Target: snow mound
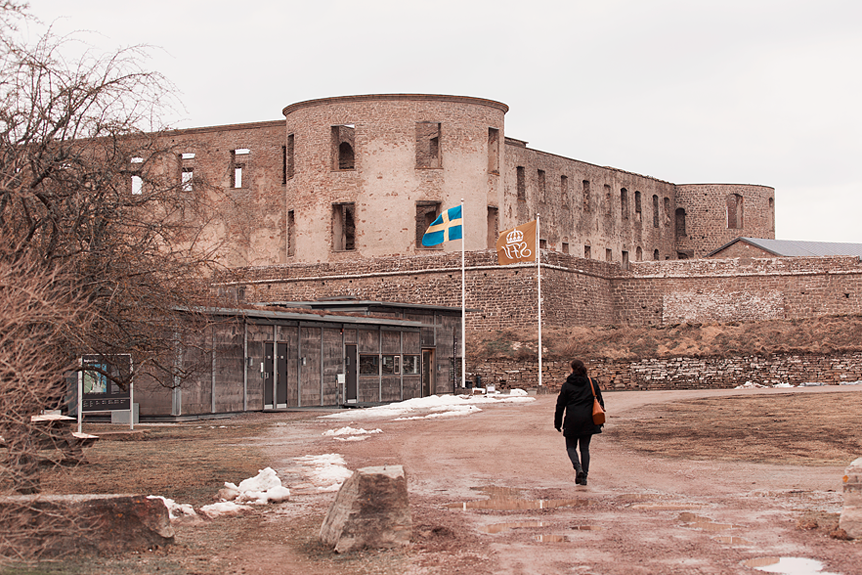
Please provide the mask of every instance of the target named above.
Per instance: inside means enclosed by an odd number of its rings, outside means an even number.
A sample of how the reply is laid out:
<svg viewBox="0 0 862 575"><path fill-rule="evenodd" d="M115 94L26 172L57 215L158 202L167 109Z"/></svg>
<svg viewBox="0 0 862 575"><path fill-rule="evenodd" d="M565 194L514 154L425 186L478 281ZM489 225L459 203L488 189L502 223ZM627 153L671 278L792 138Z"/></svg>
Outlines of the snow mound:
<svg viewBox="0 0 862 575"><path fill-rule="evenodd" d="M505 403L528 403L536 400L532 397L527 397L525 393L484 395L435 395L364 409L353 409L338 413L322 416L323 419L342 420L358 420L388 418L403 420L451 417L481 412L477 405L483 405ZM445 412L452 412L448 415L441 415Z"/></svg>
<svg viewBox="0 0 862 575"><path fill-rule="evenodd" d="M200 508L200 512L211 519L221 516L234 516L249 510L252 508L246 505L240 505L231 501L225 501L204 506Z"/></svg>
<svg viewBox="0 0 862 575"><path fill-rule="evenodd" d="M804 382L799 384L800 387L814 387L826 385L824 383L820 382Z"/></svg>
<svg viewBox="0 0 862 575"><path fill-rule="evenodd" d="M226 489L221 492L222 496L236 493L235 500L241 503L248 503L258 505L264 505L268 503L279 503L289 499L290 493L288 489L284 487L276 472L268 467L260 471L256 476L243 480L239 485L229 482L224 483Z"/></svg>
<svg viewBox="0 0 862 575"><path fill-rule="evenodd" d="M787 383L778 383L771 386L774 388L791 388L796 387L791 384Z"/></svg>
<svg viewBox="0 0 862 575"><path fill-rule="evenodd" d="M174 500L160 496L151 496L146 497L149 499L159 499L164 503L168 510L170 519L176 519L182 517L194 517L198 515L194 510L193 506L189 504L177 504Z"/></svg>
<svg viewBox="0 0 862 575"><path fill-rule="evenodd" d="M840 385L862 385L862 380L856 380L858 381L842 382L841 381Z"/></svg>
<svg viewBox="0 0 862 575"><path fill-rule="evenodd" d="M737 386L733 389L739 389L760 388L766 388L767 386L751 381L747 381L745 384Z"/></svg>
<svg viewBox="0 0 862 575"><path fill-rule="evenodd" d="M315 456L311 455L295 458L305 469L304 473L308 476L312 484L321 492L329 492L338 491L345 480L351 476L353 472L346 468L346 463L343 457L339 454L324 454Z"/></svg>
<svg viewBox="0 0 862 575"><path fill-rule="evenodd" d="M381 429L366 430L362 428L353 428L348 426L335 430L328 430L322 433L323 436L339 436L346 435L350 436L359 435L375 434L382 433Z"/></svg>

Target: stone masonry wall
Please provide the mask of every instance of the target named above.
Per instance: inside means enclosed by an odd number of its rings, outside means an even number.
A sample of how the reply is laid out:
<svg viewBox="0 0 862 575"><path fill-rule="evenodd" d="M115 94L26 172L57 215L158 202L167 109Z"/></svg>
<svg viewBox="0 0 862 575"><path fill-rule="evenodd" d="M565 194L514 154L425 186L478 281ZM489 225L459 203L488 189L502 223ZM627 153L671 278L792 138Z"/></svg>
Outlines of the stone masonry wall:
<svg viewBox="0 0 862 575"><path fill-rule="evenodd" d="M785 384L798 385L811 382L817 382L831 385L862 380L862 352L827 355L807 354L779 354L768 356L738 356L701 358L689 357L627 361L593 360L585 357L590 375L598 381L602 389L619 390L639 389L644 390L732 388L750 381L764 385ZM481 377L482 385L493 384L500 390L515 388L532 389L538 385L538 361L489 360L483 362L467 363L468 379L475 380L476 373ZM569 361L543 361L543 387L549 392L557 392L570 371Z"/></svg>
<svg viewBox="0 0 862 575"><path fill-rule="evenodd" d="M710 260L679 260L632 263L630 270L620 270L620 266L543 250L542 294L543 298L543 326L602 325L618 324L635 326L760 320L781 318L800 319L829 315L862 313L862 267L857 257L828 257ZM221 279L224 287L242 289L248 302L300 301L339 297L461 307L460 253L451 252L420 256L385 257L337 263L301 264L236 269ZM468 313L467 330L487 330L524 327L537 321L536 267L532 265L498 266L492 249L467 253L466 293Z"/></svg>

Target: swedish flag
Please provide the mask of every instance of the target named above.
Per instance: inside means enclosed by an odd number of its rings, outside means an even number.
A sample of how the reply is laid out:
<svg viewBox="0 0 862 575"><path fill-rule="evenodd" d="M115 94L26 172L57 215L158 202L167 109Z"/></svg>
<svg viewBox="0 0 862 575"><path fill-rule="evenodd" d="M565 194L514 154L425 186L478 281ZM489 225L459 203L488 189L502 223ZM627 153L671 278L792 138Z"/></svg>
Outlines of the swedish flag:
<svg viewBox="0 0 862 575"><path fill-rule="evenodd" d="M436 218L426 231L422 239L422 245L428 247L439 245L447 241L462 239L462 207L459 205L444 212Z"/></svg>

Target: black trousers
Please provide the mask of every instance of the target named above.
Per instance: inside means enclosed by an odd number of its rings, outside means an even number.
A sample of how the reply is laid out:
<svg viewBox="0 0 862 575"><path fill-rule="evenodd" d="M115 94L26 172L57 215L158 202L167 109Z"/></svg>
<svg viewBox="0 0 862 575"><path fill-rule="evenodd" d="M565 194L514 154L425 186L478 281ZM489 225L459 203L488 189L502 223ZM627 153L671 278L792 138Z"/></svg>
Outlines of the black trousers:
<svg viewBox="0 0 862 575"><path fill-rule="evenodd" d="M590 461L590 456L589 447L592 436L592 435L571 436L566 436L566 450L575 470L581 472L588 473ZM580 459L578 455L578 446L580 446Z"/></svg>

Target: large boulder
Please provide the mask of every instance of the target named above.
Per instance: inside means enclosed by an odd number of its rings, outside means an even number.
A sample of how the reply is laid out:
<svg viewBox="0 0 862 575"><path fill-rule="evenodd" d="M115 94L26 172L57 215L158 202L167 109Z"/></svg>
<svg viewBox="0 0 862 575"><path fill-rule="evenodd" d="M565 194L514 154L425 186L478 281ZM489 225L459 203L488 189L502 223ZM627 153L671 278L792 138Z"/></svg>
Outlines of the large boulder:
<svg viewBox="0 0 862 575"><path fill-rule="evenodd" d="M409 507L406 476L401 465L360 468L342 485L321 527L320 537L324 544L333 547L336 552L343 553L363 548L388 548L409 543L412 526L412 521Z"/></svg>
<svg viewBox="0 0 862 575"><path fill-rule="evenodd" d="M78 553L113 554L140 551L168 545L173 542L174 532L170 522L168 509L162 499L151 499L141 495L21 495L0 497L0 516L3 520L5 533L0 543L0 556L21 552L25 555L49 558Z"/></svg>
<svg viewBox="0 0 862 575"><path fill-rule="evenodd" d="M845 471L844 480L844 505L839 522L839 527L844 530L849 537L856 539L862 538L862 458L856 458Z"/></svg>

